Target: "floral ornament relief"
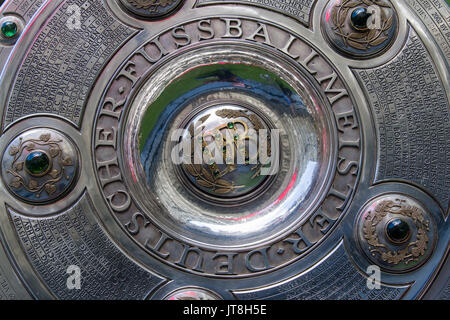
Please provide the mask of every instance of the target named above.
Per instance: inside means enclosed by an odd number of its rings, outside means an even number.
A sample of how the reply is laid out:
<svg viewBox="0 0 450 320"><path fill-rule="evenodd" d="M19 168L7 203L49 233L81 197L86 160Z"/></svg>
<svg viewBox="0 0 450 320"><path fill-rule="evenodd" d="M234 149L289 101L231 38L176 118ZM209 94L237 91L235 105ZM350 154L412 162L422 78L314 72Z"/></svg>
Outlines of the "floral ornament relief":
<svg viewBox="0 0 450 320"><path fill-rule="evenodd" d="M165 7L171 5L177 1L175 0L129 0L129 3L139 9L149 9L150 12L157 12L159 7Z"/></svg>
<svg viewBox="0 0 450 320"><path fill-rule="evenodd" d="M424 255L428 247L429 239L427 233L430 230L429 227L430 222L425 219L423 213L422 209L416 206L405 205L404 200L397 202L388 200L380 202L375 208L374 211L371 211L365 220L363 227L363 234L369 245L370 252L373 254L377 253L380 254L382 260L388 263L396 265L402 262L407 264L413 261L418 261L420 257ZM408 243L406 247L402 249L392 251L387 248L384 244L380 243L376 230L377 226L387 214L396 214L411 218L414 222L417 229L416 241Z"/></svg>
<svg viewBox="0 0 450 320"><path fill-rule="evenodd" d="M35 194L36 198L40 198L42 193L45 191L49 196L53 195L57 190L56 184L63 179L69 180L71 178L65 174L66 167L74 166L73 161L70 157L64 157L63 151L60 145L63 141L61 140L52 140L52 137L50 133L45 133L40 136L39 139L31 139L23 140L21 137L19 146L11 146L9 149L9 155L14 157L10 169L6 172L13 176L9 184L13 189L19 189L23 187L27 191ZM51 159L49 164L50 170L37 180L35 176L25 171L25 161L21 161L24 150L30 153L37 151L41 151L42 148L46 148ZM59 164L59 170L55 168L54 163ZM41 183L37 181L41 179Z"/></svg>
<svg viewBox="0 0 450 320"><path fill-rule="evenodd" d="M237 168L235 163L229 163L226 153L224 151L223 158L226 167L222 172L215 163L206 164L205 166L200 164L185 164L184 167L189 174L196 179L197 184L203 187L208 188L218 194L226 194L238 189L246 187L237 185L232 181L227 180L226 176L230 173L234 172ZM221 150L225 146L231 146L232 156L233 159L236 152L241 152L246 160L246 165L256 160L258 162L250 170L254 172L251 179L257 179L261 174L262 164L257 160L258 154L250 160L248 151L242 148L247 141L254 138L248 135L249 129L247 123L241 120L232 120L233 127L229 129L230 122L223 124L204 134L202 138L202 145L204 150L209 151L205 138L209 136L215 137L222 130L230 130L235 138L237 133L236 127L239 124L244 127L244 132L238 135L238 138L230 141L225 134L219 134L221 141L215 140ZM216 112L216 115L224 119L229 119L246 118L252 125L254 130L257 132L265 127L256 115L249 115L242 111L238 110L224 109ZM271 157L271 144L269 138L267 142L267 155ZM189 130L192 136L194 136L194 128L192 124ZM210 116L206 116L199 120L204 123ZM194 157L194 150L192 153L192 160ZM199 129L204 130L204 127Z"/></svg>
<svg viewBox="0 0 450 320"><path fill-rule="evenodd" d="M379 45L388 39L387 31L392 27L393 21L393 14L388 18L382 8L391 8L391 6L380 1L374 0L343 0L341 4L336 5L333 9L331 15L332 20L335 27L332 28L335 34L341 37L345 45L361 50L366 50ZM345 26L348 19L349 12L353 9L362 4L369 6L376 6L380 7L381 21L380 29L374 28L363 31L359 31L349 32L345 31Z"/></svg>

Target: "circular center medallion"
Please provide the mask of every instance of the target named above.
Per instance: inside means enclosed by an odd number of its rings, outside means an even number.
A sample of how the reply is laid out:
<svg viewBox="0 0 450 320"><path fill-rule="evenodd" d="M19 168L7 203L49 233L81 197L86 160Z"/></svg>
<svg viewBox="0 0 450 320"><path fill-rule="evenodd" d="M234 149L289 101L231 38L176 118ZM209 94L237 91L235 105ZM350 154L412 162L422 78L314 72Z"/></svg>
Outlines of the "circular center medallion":
<svg viewBox="0 0 450 320"><path fill-rule="evenodd" d="M270 176L264 173L270 166L272 153L270 131L273 127L259 115L249 108L230 103L222 103L214 106L202 108L187 119L184 129L183 141L191 142L191 153L185 154L184 164L180 166L182 172L180 177L187 187L199 196L206 199L222 201L226 200L236 202L244 199L253 198L263 191L268 181Z"/></svg>

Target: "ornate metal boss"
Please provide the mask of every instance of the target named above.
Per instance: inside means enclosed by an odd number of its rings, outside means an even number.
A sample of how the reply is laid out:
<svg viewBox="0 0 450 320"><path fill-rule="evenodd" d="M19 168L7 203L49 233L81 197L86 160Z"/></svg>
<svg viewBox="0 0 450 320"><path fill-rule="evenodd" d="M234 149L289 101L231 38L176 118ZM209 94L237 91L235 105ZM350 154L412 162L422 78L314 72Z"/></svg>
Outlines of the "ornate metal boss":
<svg viewBox="0 0 450 320"><path fill-rule="evenodd" d="M443 0L306 0L302 1L218 0L97 0L29 1L25 4L6 0L0 10L0 140L1 160L0 197L0 299L165 299L169 300L254 299L449 299L448 281L450 160L449 7Z"/></svg>

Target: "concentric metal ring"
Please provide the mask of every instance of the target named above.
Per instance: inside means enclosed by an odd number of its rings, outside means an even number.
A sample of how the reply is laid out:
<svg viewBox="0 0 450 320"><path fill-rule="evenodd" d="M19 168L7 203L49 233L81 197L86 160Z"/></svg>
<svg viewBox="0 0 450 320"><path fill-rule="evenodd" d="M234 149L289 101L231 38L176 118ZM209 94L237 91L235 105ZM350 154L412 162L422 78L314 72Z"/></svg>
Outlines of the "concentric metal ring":
<svg viewBox="0 0 450 320"><path fill-rule="evenodd" d="M225 243L232 247L246 247L278 237L305 218L319 198L326 196L326 187L331 179L334 163L335 133L329 107L311 85L306 75L300 73L286 61L271 54L263 54L249 46L244 48L228 43L224 45L197 49L172 60L169 68L162 68L149 79L135 98L129 113L125 133L125 155L133 165L129 176L138 179L129 185L135 188L132 194L141 195L138 200L154 220L163 225L163 229L190 242L208 246L221 246ZM270 184L244 202L236 201L220 206L193 195L191 191L198 190L179 183L179 173L171 160L174 142L179 142L179 136L173 141L174 132L185 125L203 105L225 106L231 102L235 106L249 108L272 124L266 127L279 129L279 166ZM211 197L211 192L202 194Z"/></svg>

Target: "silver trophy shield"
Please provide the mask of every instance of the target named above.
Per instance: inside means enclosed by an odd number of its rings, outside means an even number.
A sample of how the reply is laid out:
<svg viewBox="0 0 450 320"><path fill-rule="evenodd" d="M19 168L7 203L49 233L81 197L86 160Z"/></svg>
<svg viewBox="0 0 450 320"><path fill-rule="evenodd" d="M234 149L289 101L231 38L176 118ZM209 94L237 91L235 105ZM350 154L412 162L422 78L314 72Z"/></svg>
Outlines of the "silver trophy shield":
<svg viewBox="0 0 450 320"><path fill-rule="evenodd" d="M449 300L450 112L450 7L445 0L57 0L5 1L0 6L0 300L54 299L69 300L407 300L420 299Z"/></svg>

